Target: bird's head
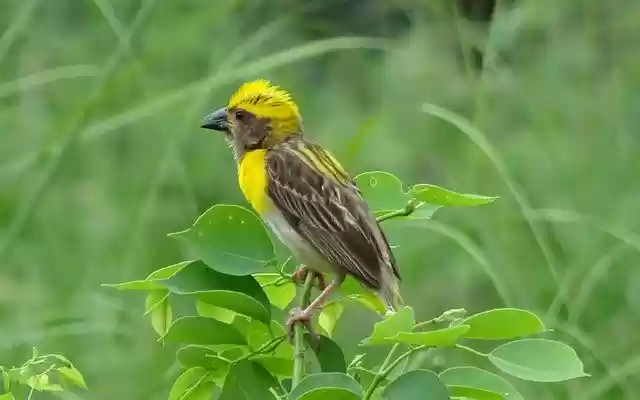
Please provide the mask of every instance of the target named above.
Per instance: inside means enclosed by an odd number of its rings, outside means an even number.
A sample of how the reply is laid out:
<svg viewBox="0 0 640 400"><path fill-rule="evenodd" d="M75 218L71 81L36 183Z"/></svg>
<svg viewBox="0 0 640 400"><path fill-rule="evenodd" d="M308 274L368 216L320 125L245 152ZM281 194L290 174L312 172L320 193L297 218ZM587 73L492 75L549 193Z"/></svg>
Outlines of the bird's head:
<svg viewBox="0 0 640 400"><path fill-rule="evenodd" d="M256 149L266 149L294 135L302 133L302 123L298 107L291 98L290 94L265 80L258 80L245 83L231 96L227 106L219 109L206 116L202 128L225 132L238 158L245 152Z"/></svg>

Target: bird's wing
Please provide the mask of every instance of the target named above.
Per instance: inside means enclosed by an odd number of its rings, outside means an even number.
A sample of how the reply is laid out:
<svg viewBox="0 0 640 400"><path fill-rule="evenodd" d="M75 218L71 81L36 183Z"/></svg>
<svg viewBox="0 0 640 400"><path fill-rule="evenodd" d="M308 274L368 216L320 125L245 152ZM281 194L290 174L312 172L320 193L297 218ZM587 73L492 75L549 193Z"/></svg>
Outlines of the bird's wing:
<svg viewBox="0 0 640 400"><path fill-rule="evenodd" d="M380 288L383 277L381 268L392 268L394 276L399 277L395 261L386 238L353 181L332 156L318 145L305 139L297 139L279 144L268 151L266 162L267 168L268 194L286 219L302 237L312 244L318 252L330 262L374 289Z"/></svg>

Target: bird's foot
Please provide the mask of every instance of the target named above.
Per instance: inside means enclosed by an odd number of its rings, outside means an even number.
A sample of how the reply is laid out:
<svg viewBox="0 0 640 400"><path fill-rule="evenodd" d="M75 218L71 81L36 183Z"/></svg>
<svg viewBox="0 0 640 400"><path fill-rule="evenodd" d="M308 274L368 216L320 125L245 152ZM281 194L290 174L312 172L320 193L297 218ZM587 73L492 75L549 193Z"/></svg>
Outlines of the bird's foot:
<svg viewBox="0 0 640 400"><path fill-rule="evenodd" d="M318 338L318 334L313 330L311 323L311 318L313 314L313 310L308 308L304 310L298 308L294 308L289 311L289 316L286 322L286 330L290 341L293 341L294 333L294 328L295 324L302 324L306 329L310 335L313 339Z"/></svg>
<svg viewBox="0 0 640 400"><path fill-rule="evenodd" d="M293 272L292 277L293 282L299 285L303 285L307 277L309 270L306 265L301 265L298 269ZM314 286L322 292L327 286L325 282L324 275L316 272L316 282L314 282Z"/></svg>
<svg viewBox="0 0 640 400"><path fill-rule="evenodd" d="M301 265L298 269L293 272L292 277L293 282L297 284L301 285L304 283L309 272L308 267L304 265Z"/></svg>

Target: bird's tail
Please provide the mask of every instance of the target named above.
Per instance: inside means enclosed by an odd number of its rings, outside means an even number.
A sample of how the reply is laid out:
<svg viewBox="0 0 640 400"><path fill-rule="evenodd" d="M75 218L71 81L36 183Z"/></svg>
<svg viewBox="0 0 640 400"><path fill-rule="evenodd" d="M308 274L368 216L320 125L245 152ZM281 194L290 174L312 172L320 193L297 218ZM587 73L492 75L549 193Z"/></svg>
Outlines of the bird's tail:
<svg viewBox="0 0 640 400"><path fill-rule="evenodd" d="M381 286L378 293L385 305L387 314L395 312L405 304L400 293L397 277L390 268L388 271L384 271L381 281Z"/></svg>

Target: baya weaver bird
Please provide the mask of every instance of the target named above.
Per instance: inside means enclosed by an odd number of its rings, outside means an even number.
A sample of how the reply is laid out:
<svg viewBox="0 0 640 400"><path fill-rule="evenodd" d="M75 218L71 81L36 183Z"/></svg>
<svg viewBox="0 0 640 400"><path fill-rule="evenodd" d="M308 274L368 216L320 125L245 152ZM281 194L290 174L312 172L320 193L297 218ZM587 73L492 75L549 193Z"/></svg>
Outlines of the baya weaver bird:
<svg viewBox="0 0 640 400"><path fill-rule="evenodd" d="M296 321L308 324L311 317L322 305L333 291L341 285L347 275L352 276L363 285L377 294L389 310L393 310L400 301L398 287L399 275L395 260L386 237L353 180L328 151L305 136L298 106L287 92L265 80L258 80L242 84L231 97L226 107L219 109L206 116L202 127L223 132L233 151L237 165L239 186L246 199L279 239L303 265L293 277L306 276L308 269L320 274L333 275L331 282L306 309L293 309L287 322L289 330Z"/></svg>

